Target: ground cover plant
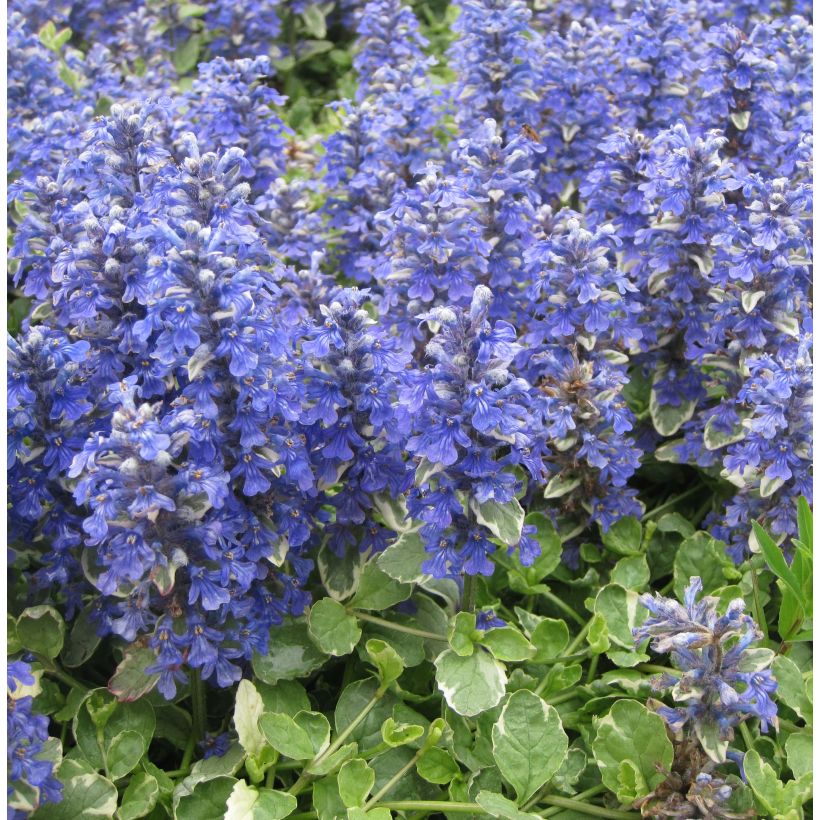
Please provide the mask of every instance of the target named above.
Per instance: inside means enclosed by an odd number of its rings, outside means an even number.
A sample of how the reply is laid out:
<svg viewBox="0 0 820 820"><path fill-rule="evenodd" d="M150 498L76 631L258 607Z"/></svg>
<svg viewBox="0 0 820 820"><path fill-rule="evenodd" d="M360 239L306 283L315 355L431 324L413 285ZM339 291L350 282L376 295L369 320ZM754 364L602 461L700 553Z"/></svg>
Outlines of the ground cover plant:
<svg viewBox="0 0 820 820"><path fill-rule="evenodd" d="M394 818L798 818L811 815L812 683L811 346L811 6L801 0L703 0L371 2L12 0L8 10L9 337L8 342L8 801L10 818L390 820Z"/></svg>

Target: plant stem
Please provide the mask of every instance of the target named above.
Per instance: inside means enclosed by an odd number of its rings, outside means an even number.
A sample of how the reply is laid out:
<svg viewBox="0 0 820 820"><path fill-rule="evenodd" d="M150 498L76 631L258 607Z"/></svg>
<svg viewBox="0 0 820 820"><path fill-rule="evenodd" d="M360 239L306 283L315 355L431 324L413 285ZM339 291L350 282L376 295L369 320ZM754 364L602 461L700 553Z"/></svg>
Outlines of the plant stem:
<svg viewBox="0 0 820 820"><path fill-rule="evenodd" d="M591 659L586 680L586 684L591 684L594 678L597 668L599 657L596 653Z"/></svg>
<svg viewBox="0 0 820 820"><path fill-rule="evenodd" d="M654 664L645 663L641 663L634 666L638 671L661 674L668 673L679 677L680 671L672 668Z"/></svg>
<svg viewBox="0 0 820 820"><path fill-rule="evenodd" d="M50 675L70 687L76 688L82 690L93 688L80 682L70 674L58 666L55 661L50 660L41 655L36 656L43 666L45 673Z"/></svg>
<svg viewBox="0 0 820 820"><path fill-rule="evenodd" d="M592 619L589 619L584 625L580 632L575 637L565 650L567 655L574 653L576 649L580 646L587 634L592 623Z"/></svg>
<svg viewBox="0 0 820 820"><path fill-rule="evenodd" d="M472 575L464 575L463 590L462 611L473 612L475 611L476 590L476 578Z"/></svg>
<svg viewBox="0 0 820 820"><path fill-rule="evenodd" d="M763 609L760 598L759 585L757 573L752 569L750 573L752 582L752 588L756 617L758 625L762 632L765 640L768 640L768 629Z"/></svg>
<svg viewBox="0 0 820 820"><path fill-rule="evenodd" d="M400 632L431 640L447 642L446 636L392 622L385 619L352 609L348 611L357 618L361 620L379 625Z"/></svg>
<svg viewBox="0 0 820 820"><path fill-rule="evenodd" d="M579 813L595 817L610 818L613 820L629 820L640 817L639 813L618 810L614 810L592 804L582 802L576 798L561 797L556 795L548 795L543 797L541 801L550 805L563 808L570 809Z"/></svg>
<svg viewBox="0 0 820 820"><path fill-rule="evenodd" d="M606 791L606 788L602 783L574 796L573 800L580 801L588 798L593 797ZM541 817L546 818L563 812L563 807L555 806L540 813ZM525 805L522 809L526 811L533 805L537 805L538 799Z"/></svg>
<svg viewBox="0 0 820 820"><path fill-rule="evenodd" d="M414 768L417 762L422 756L425 750L421 748L408 763L397 771L395 775L388 780L382 788L365 803L364 809L368 810L383 797L390 792L393 788L408 772Z"/></svg>
<svg viewBox="0 0 820 820"><path fill-rule="evenodd" d="M745 744L746 746L746 750L749 751L753 749L754 745L754 740L752 736L749 727L745 721L739 724L739 728Z"/></svg>
<svg viewBox="0 0 820 820"><path fill-rule="evenodd" d="M551 705L555 706L573 699L578 696L577 687L574 687L568 690L562 691L550 697L544 698L545 702ZM535 693L540 695L537 689Z"/></svg>
<svg viewBox="0 0 820 820"><path fill-rule="evenodd" d="M578 613L557 596L550 592L540 592L539 594L545 598L580 625L584 626L585 622L584 619L577 614Z"/></svg>
<svg viewBox="0 0 820 820"><path fill-rule="evenodd" d="M289 790L289 794L297 795L301 792L314 776L309 770L319 762L339 749L354 730L366 717L384 695L386 690L379 688L371 699L362 710L338 736L334 742L323 752L317 755L305 766L298 779Z"/></svg>
<svg viewBox="0 0 820 820"><path fill-rule="evenodd" d="M192 736L195 743L201 740L204 736L207 727L206 704L206 693L198 669L192 669L190 682L191 688L192 710Z"/></svg>
<svg viewBox="0 0 820 820"><path fill-rule="evenodd" d="M699 484L675 496L670 497L668 500L646 513L644 515L642 520L646 521L648 518L663 512L673 506L679 501L692 495L701 490L701 485Z"/></svg>
<svg viewBox="0 0 820 820"><path fill-rule="evenodd" d="M377 804L379 808L385 808L396 811L424 811L428 813L439 812L455 813L486 814L485 810L481 806L476 803L441 801L390 801Z"/></svg>

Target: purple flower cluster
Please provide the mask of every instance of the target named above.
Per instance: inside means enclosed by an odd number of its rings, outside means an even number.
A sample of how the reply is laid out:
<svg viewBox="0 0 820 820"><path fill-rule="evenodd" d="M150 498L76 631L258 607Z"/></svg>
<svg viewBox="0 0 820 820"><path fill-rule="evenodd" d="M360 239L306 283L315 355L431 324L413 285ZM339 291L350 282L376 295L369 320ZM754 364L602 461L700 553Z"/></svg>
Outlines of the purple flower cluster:
<svg viewBox="0 0 820 820"><path fill-rule="evenodd" d="M21 660L7 663L7 726L8 796L12 797L21 788L26 799L25 808L11 804L8 808L8 820L21 820L30 814L31 810L46 803L58 803L62 798L62 785L53 774L54 761L44 756L44 744L48 739L48 717L32 712L33 696L25 693L26 687L34 687L36 683L30 665Z"/></svg>
<svg viewBox="0 0 820 820"><path fill-rule="evenodd" d="M750 717L759 718L762 732L770 725L777 726L777 707L771 697L778 687L769 668L774 657L772 650L753 648L763 636L751 617L744 613L743 599L730 601L723 616L718 613L718 599L708 596L697 599L703 587L700 577L692 577L686 589L683 603L657 595L641 595L641 603L650 611L650 617L633 631L636 641L649 640L653 651L669 655L681 675L666 673L655 682L658 689L669 689L678 706L659 706L658 711L675 734L687 730L696 735L709 755L719 763L725 755L725 746L733 737L733 727Z"/></svg>
<svg viewBox="0 0 820 820"><path fill-rule="evenodd" d="M402 527L417 529L428 553L424 571L441 578L491 574L499 548L530 564L539 548L522 510L543 512L575 535L642 512L635 475L645 458L691 464L728 489L707 522L739 562L745 557L752 518L784 538L795 533L793 497L810 494L811 24L798 2L787 17L778 4L639 0L601 4L564 0L534 14L523 1L463 0L440 67L411 8L396 0L324 8L331 23L356 29L351 87L310 126L291 129L277 71L277 38L309 4L43 3L16 0L9 18L11 261L14 287L32 302L19 334L9 341L9 528L12 542L32 552L32 590L53 597L70 618L89 604L98 632L154 649L160 692L171 698L191 668L220 687L236 682L281 619L302 614L310 599L305 589L318 549L372 554L391 544ZM566 542L567 560L578 560L580 540Z"/></svg>

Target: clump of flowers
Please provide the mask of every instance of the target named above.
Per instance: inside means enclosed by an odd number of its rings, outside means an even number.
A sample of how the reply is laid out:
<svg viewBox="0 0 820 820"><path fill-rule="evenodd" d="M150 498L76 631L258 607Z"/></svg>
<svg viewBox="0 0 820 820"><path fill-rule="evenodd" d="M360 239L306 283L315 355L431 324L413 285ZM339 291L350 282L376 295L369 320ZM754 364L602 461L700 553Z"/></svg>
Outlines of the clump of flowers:
<svg viewBox="0 0 820 820"><path fill-rule="evenodd" d="M408 375L400 391L401 401L416 421L406 448L421 460L416 471L416 485L407 499L410 516L421 523L421 533L429 558L422 568L437 578L493 574L493 564L489 557L496 549L488 522L488 506L512 504L521 486L511 467L520 463L538 480L544 469L537 455L529 449L527 399L530 387L526 381L511 375L510 366L518 348L514 329L507 322L488 320L492 295L486 286L477 286L469 308L439 307L420 315L418 320L437 326L437 331L425 350L430 363L424 369ZM537 556L538 544L527 535L503 545L511 550L518 548L525 565Z"/></svg>
<svg viewBox="0 0 820 820"><path fill-rule="evenodd" d="M685 591L683 604L658 594L641 596L641 602L651 616L633 631L636 641L650 640L652 651L669 655L680 674L666 673L656 680L656 688L670 692L676 706L659 705L657 710L674 733L681 737L685 734L696 737L709 757L719 763L725 761L727 748L734 736L734 727L752 717L759 718L761 730L765 732L771 724L777 728L777 708L771 696L777 690L777 683L769 668L774 657L772 651L754 646L763 636L752 618L744 612L745 605L742 599L731 600L723 615L719 614L717 598L710 596L698 597L704 586L699 577L692 577Z"/></svg>
<svg viewBox="0 0 820 820"><path fill-rule="evenodd" d="M33 693L36 682L30 665L21 659L7 663L7 727L8 795L10 799L8 810L8 820L21 820L29 815L32 810L46 803L58 803L62 798L62 785L54 775L54 760L43 756L45 743L48 739L48 718L44 715L33 713Z"/></svg>

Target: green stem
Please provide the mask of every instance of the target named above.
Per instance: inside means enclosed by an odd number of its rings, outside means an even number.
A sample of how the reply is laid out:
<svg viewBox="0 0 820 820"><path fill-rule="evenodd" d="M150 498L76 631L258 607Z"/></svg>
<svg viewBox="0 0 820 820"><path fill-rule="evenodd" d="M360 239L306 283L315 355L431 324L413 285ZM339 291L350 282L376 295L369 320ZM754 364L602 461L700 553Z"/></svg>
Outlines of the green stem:
<svg viewBox="0 0 820 820"><path fill-rule="evenodd" d="M540 595L545 598L580 625L583 626L585 623L584 619L578 615L576 611L557 596L550 592L539 592Z"/></svg>
<svg viewBox="0 0 820 820"><path fill-rule="evenodd" d="M644 663L640 663L634 667L639 671L650 673L662 674L667 673L677 676L681 675L679 671L672 668L654 664Z"/></svg>
<svg viewBox="0 0 820 820"><path fill-rule="evenodd" d="M352 609L348 612L361 620L379 625L400 632L431 640L447 642L446 636L395 623L379 617Z"/></svg>
<svg viewBox="0 0 820 820"><path fill-rule="evenodd" d="M193 731L189 736L183 753L183 757L179 769L174 772L168 772L169 776L180 775L187 774L190 770L196 743Z"/></svg>
<svg viewBox="0 0 820 820"><path fill-rule="evenodd" d="M388 780L382 788L365 803L364 808L366 810L370 809L383 797L390 792L393 788L409 771L413 769L418 761L424 753L425 749L420 749L407 764L397 771L395 775Z"/></svg>
<svg viewBox="0 0 820 820"><path fill-rule="evenodd" d="M476 594L476 578L472 575L468 575L464 576L462 611L473 612L475 611Z"/></svg>
<svg viewBox="0 0 820 820"><path fill-rule="evenodd" d="M768 640L768 629L763 608L761 604L758 578L757 574L753 568L750 573L752 582L752 588L756 617L758 625L762 632L765 640Z"/></svg>
<svg viewBox="0 0 820 820"><path fill-rule="evenodd" d="M55 678L68 686L82 690L86 690L92 688L79 681L70 674L58 666L55 662L38 655L37 657L43 666L45 673Z"/></svg>
<svg viewBox="0 0 820 820"><path fill-rule="evenodd" d="M594 679L597 668L598 662L600 656L596 654L591 659L586 680L586 684L591 684Z"/></svg>
<svg viewBox="0 0 820 820"><path fill-rule="evenodd" d="M600 784L575 795L573 799L581 801L599 794L606 792L606 787L602 784ZM545 818L559 814L564 810L563 807L555 806L540 813L541 818ZM523 807L523 810L529 810L530 806L535 805L538 801L531 801Z"/></svg>
<svg viewBox="0 0 820 820"><path fill-rule="evenodd" d="M578 691L576 686L568 690L564 690L544 699L549 704L555 706L578 697ZM535 693L540 695L540 692L536 688Z"/></svg>
<svg viewBox="0 0 820 820"><path fill-rule="evenodd" d="M581 644L587 635L593 619L592 618L586 622L580 632L575 637L565 650L567 654L572 654Z"/></svg>
<svg viewBox="0 0 820 820"><path fill-rule="evenodd" d="M424 811L430 813L436 812L482 814L486 814L485 810L477 803L438 801L412 801L391 801L379 803L378 808L386 808L395 811Z"/></svg>
<svg viewBox="0 0 820 820"><path fill-rule="evenodd" d="M642 520L645 521L649 518L662 512L674 506L677 502L694 494L702 489L700 484L699 484L679 494L668 499L664 503L645 513Z"/></svg>
<svg viewBox="0 0 820 820"><path fill-rule="evenodd" d="M205 689L198 669L193 669L191 672L190 684L191 688L192 710L192 736L194 743L200 741L204 736L206 729L207 718L206 717L206 698Z"/></svg>
<svg viewBox="0 0 820 820"><path fill-rule="evenodd" d="M618 810L614 810L580 801L576 798L561 797L556 795L548 795L543 797L541 802L554 806L573 810L579 813L595 817L610 818L613 820L629 820L640 817L639 813Z"/></svg>
<svg viewBox="0 0 820 820"><path fill-rule="evenodd" d="M308 771L322 760L336 752L355 729L367 716L384 695L386 690L380 687L362 710L338 736L334 742L323 752L315 756L304 768L298 779L289 790L289 794L299 795L314 776Z"/></svg>
<svg viewBox="0 0 820 820"><path fill-rule="evenodd" d="M749 728L746 722L741 722L739 725L740 732L743 738L747 751L753 750L754 745L754 740L752 736Z"/></svg>

